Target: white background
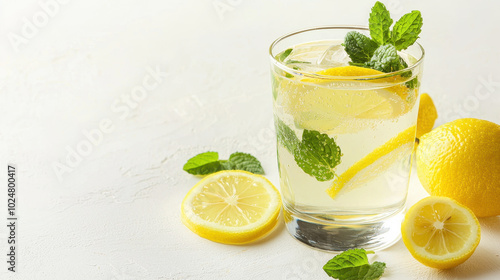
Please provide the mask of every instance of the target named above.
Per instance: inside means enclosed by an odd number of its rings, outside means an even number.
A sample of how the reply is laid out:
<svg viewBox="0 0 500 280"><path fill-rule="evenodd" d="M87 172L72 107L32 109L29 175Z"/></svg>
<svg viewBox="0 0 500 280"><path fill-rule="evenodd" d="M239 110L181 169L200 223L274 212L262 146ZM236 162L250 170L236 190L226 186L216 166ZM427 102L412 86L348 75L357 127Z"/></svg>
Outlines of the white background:
<svg viewBox="0 0 500 280"><path fill-rule="evenodd" d="M153 1L135 0L11 1L1 0L0 5L0 145L0 183L6 181L6 163L17 165L18 183L17 273L7 272L7 227L0 227L0 279L328 279L321 266L334 255L313 250L294 241L281 225L271 236L256 244L245 246L222 245L200 238L183 226L179 218L179 205L185 194L199 179L182 171L182 164L195 154L209 150L218 151L223 158L235 151L249 152L260 159L269 179L278 184L267 48L275 38L291 31L321 25L349 24L366 25L373 1L267 1L245 0ZM439 110L437 125L462 117L476 117L500 123L500 22L498 1L418 1L386 0L386 4L396 19L415 8L422 12L424 21L420 42L426 51L422 90L431 94ZM401 241L392 247L378 252L370 259L388 263L383 279L500 279L500 220L498 216L481 220L482 241L469 261L453 270L441 271L425 267L413 259ZM417 178L412 176L409 204L426 195ZM0 192L0 217L6 217L6 182ZM95 136L101 122L105 125L102 138ZM87 141L86 132L94 133L94 144ZM141 97L128 104L123 102L133 95Z"/></svg>

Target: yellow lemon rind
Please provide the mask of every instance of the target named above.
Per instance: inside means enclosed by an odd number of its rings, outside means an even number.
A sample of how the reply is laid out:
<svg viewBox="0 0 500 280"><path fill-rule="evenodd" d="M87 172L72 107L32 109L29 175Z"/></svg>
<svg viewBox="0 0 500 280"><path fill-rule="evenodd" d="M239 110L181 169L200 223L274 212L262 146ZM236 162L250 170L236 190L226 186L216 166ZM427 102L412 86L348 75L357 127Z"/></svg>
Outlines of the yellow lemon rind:
<svg viewBox="0 0 500 280"><path fill-rule="evenodd" d="M421 263L429 267L440 269L449 269L457 266L469 259L477 247L480 241L480 228L479 221L471 210L458 202L450 198L444 197L431 196L423 199L418 202L409 209L401 226L402 238L405 245L413 257ZM452 253L441 256L433 255L426 252L424 248L417 245L412 241L413 227L411 223L417 218L420 209L432 203L438 203L451 204L455 210L459 210L463 215L467 216L469 221L474 221L470 223L472 235L465 245L465 249Z"/></svg>
<svg viewBox="0 0 500 280"><path fill-rule="evenodd" d="M416 153L417 173L423 187L432 195L451 197L472 210L477 217L487 217L500 215L500 171L500 125L485 120L470 118L463 118L442 125L421 137Z"/></svg>
<svg viewBox="0 0 500 280"><path fill-rule="evenodd" d="M196 184L187 194L181 204L181 219L185 226L201 237L216 242L225 244L240 245L254 242L263 238L272 232L277 226L281 209L281 198L278 191L268 179L262 176L241 170L235 171L220 171L209 175ZM218 176L230 174L245 174L253 178L257 178L266 185L274 193L268 192L275 199L273 205L271 205L272 211L267 211L266 215L257 222L240 227L225 227L213 222L205 221L192 212L188 204L204 185L207 182Z"/></svg>
<svg viewBox="0 0 500 280"><path fill-rule="evenodd" d="M420 94L420 102L418 114L417 129L416 137L419 138L423 135L431 131L434 126L435 122L438 117L437 110L431 97L426 93Z"/></svg>

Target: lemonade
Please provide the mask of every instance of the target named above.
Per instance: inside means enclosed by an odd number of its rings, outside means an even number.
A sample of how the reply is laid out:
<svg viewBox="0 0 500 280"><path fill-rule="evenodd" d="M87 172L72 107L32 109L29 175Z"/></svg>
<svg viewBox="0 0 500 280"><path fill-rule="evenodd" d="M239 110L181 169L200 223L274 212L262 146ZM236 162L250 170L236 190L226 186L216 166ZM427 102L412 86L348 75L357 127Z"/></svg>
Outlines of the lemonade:
<svg viewBox="0 0 500 280"><path fill-rule="evenodd" d="M320 249L339 251L351 248L382 248L390 245L399 239L399 229L407 193L418 110L418 88L421 77L423 51L419 45L398 54L406 66L404 70L387 73L350 63L350 58L344 49L343 40L321 40L320 38L343 38L339 34L354 29L364 33L364 28L346 28L332 27L306 30L278 39L272 47L273 108L278 142L277 149L281 191L285 218L289 232L300 241Z"/></svg>

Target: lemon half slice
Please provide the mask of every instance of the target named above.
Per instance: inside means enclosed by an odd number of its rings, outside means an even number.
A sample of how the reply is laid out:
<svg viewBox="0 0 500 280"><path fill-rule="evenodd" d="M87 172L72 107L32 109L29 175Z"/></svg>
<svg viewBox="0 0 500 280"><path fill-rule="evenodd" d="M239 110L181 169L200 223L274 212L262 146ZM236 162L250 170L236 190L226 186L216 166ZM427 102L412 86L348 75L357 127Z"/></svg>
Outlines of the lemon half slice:
<svg viewBox="0 0 500 280"><path fill-rule="evenodd" d="M190 190L184 199L181 206L181 218L185 225L191 230L200 236L213 241L228 244L242 244L254 241L268 234L276 226L281 207L281 200L279 192L265 177L244 171L234 170L230 171L221 171L205 177Z"/></svg>
<svg viewBox="0 0 500 280"><path fill-rule="evenodd" d="M339 80L329 79L306 78L299 80L292 80L284 79L280 81L280 87L277 102L284 112L293 116L294 120L298 126L304 129L315 130L324 133L352 133L370 127L374 121L379 121L385 119L392 119L407 113L412 106L414 102L408 100L412 93L406 86L399 84L395 77L385 78L373 81L355 80L356 77L386 74L376 70L353 66L334 67L316 73L320 75L353 77L353 80L346 79ZM359 90L352 89L359 86ZM337 85L331 88L330 84Z"/></svg>
<svg viewBox="0 0 500 280"><path fill-rule="evenodd" d="M444 197L437 197L431 196L423 199L418 202L409 209L402 224L402 236L404 243L415 259L427 266L442 269L446 269L454 267L466 261L473 253L480 241L480 226L477 219L471 210L452 199Z"/></svg>

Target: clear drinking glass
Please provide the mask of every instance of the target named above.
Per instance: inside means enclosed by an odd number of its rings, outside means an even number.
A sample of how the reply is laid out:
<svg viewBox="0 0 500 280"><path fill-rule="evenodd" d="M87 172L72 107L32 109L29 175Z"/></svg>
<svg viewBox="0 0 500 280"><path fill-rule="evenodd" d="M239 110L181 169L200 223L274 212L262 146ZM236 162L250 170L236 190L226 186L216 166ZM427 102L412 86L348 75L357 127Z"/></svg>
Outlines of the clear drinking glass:
<svg viewBox="0 0 500 280"><path fill-rule="evenodd" d="M400 225L405 207L411 168L411 157L414 145L418 107L418 90L422 75L424 49L417 43L398 54L409 67L396 72L384 73L367 68L348 66L350 60L341 44L346 33L350 31L356 31L369 35L369 28L353 26L330 26L304 30L283 36L274 41L270 48L274 118L278 142L277 147L281 191L284 208L284 217L289 233L302 242L319 249L334 251L343 251L351 248L380 249L390 246L400 238Z"/></svg>

